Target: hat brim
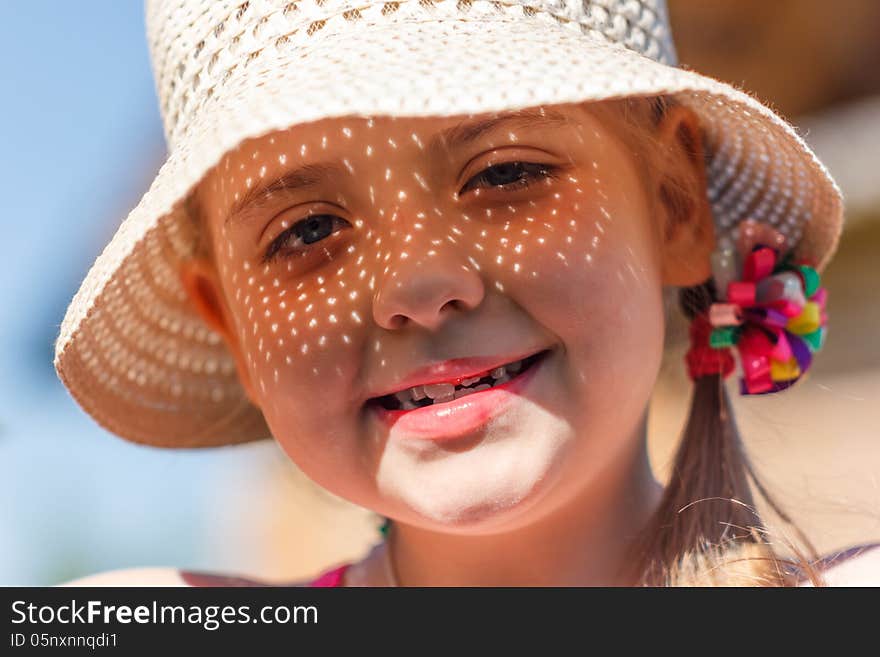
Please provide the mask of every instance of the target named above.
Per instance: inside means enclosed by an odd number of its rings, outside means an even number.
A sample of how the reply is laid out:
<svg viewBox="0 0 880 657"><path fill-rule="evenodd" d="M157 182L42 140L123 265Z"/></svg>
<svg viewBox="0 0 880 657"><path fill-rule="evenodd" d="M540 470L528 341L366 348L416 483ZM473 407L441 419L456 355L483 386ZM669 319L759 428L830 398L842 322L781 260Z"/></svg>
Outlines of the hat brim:
<svg viewBox="0 0 880 657"><path fill-rule="evenodd" d="M192 253L195 236L180 203L212 166L244 140L297 124L335 116L447 116L635 96L670 95L694 109L703 122L710 196L719 240L731 240L739 220L755 216L781 228L796 241L795 253L822 271L836 248L843 221L842 195L827 170L787 122L749 94L710 77L653 60L551 16L538 14L530 19L408 20L380 26L364 22L335 32L328 21L319 39L300 35L229 64L222 81L184 107L169 138L171 152L150 187L95 262L69 306L56 341L55 369L75 400L104 428L130 441L164 447L205 447L271 437L261 412L246 399L225 346L190 307L177 276L178 264Z"/></svg>

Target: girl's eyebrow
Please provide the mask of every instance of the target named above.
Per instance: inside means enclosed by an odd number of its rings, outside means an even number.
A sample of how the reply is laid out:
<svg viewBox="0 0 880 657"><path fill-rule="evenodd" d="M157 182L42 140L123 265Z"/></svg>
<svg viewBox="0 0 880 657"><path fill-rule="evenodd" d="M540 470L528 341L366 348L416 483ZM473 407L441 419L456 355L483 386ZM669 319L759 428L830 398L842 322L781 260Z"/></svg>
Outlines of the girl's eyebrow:
<svg viewBox="0 0 880 657"><path fill-rule="evenodd" d="M464 122L439 132L429 142L428 151L433 155L444 149L457 149L471 143L486 133L491 132L501 127L513 128L517 127L556 126L571 124L572 120L567 116L554 110L546 109L524 109L505 113L499 116L472 122Z"/></svg>
<svg viewBox="0 0 880 657"><path fill-rule="evenodd" d="M232 206L225 221L226 226L240 222L248 213L261 207L274 195L283 192L301 191L315 187L324 180L335 175L341 176L346 170L340 162L323 162L306 164L290 171L262 186L254 186Z"/></svg>
<svg viewBox="0 0 880 657"><path fill-rule="evenodd" d="M439 155L442 151L458 149L475 141L483 135L504 127L508 128L545 126L550 127L572 124L572 120L564 114L548 109L522 109L505 113L500 116L469 122L465 121L437 133L430 140L426 151L433 157ZM338 161L305 164L290 171L264 185L253 187L231 206L225 221L226 226L239 222L252 211L264 205L272 196L282 192L290 192L307 190L315 187L328 178L344 175L346 168Z"/></svg>

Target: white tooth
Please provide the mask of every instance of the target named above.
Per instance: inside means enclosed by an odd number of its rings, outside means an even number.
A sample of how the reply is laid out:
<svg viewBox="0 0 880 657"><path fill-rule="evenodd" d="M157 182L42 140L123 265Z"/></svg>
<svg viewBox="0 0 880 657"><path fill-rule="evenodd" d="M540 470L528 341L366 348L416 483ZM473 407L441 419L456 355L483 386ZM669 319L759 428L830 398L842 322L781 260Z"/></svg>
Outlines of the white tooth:
<svg viewBox="0 0 880 657"><path fill-rule="evenodd" d="M442 396L448 395L451 400L455 389L455 385L450 383L440 383L436 384L423 385L425 394L435 400Z"/></svg>
<svg viewBox="0 0 880 657"><path fill-rule="evenodd" d="M416 386L410 389L413 400L419 400L423 399L427 396L424 390L424 386Z"/></svg>
<svg viewBox="0 0 880 657"><path fill-rule="evenodd" d="M492 378L498 379L498 378L502 377L505 373L505 369L503 366L492 370L491 373Z"/></svg>
<svg viewBox="0 0 880 657"><path fill-rule="evenodd" d="M464 379L461 381L461 385L465 386L469 386L478 381L483 377L478 376L470 378Z"/></svg>
<svg viewBox="0 0 880 657"><path fill-rule="evenodd" d="M505 367L509 373L517 373L522 367L522 361L517 361Z"/></svg>
<svg viewBox="0 0 880 657"><path fill-rule="evenodd" d="M474 387L472 391L477 392L489 389L493 386L489 384L481 384L481 385Z"/></svg>
<svg viewBox="0 0 880 657"><path fill-rule="evenodd" d="M451 401L455 398L453 393L440 397L434 398L434 402L437 403L442 403L446 402Z"/></svg>
<svg viewBox="0 0 880 657"><path fill-rule="evenodd" d="M419 407L411 401L405 401L402 405L402 410L413 410Z"/></svg>
<svg viewBox="0 0 880 657"><path fill-rule="evenodd" d="M409 390L405 390L395 393L394 395L401 403L405 403L411 400L411 396Z"/></svg>
<svg viewBox="0 0 880 657"><path fill-rule="evenodd" d="M498 385L503 384L509 381L510 381L511 377L505 374L505 375L497 379L496 378L495 384Z"/></svg>
<svg viewBox="0 0 880 657"><path fill-rule="evenodd" d="M459 389L461 390L456 390L454 393L454 399L458 399L458 398L472 394L473 391L470 389Z"/></svg>

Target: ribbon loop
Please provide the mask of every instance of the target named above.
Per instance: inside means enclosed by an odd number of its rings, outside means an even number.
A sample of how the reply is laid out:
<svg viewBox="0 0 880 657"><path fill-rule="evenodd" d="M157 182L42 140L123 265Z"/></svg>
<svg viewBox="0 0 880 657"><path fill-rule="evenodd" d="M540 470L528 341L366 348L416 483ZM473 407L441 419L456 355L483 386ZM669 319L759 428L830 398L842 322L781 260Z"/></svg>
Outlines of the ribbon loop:
<svg viewBox="0 0 880 657"><path fill-rule="evenodd" d="M757 247L747 256L743 269L743 278L748 281L756 281L766 277L772 272L776 261L776 252L772 249L768 247Z"/></svg>
<svg viewBox="0 0 880 657"><path fill-rule="evenodd" d="M709 313L709 321L714 327L732 325L740 325L743 321L743 316L742 311L739 305L728 303L723 304L715 303L710 306Z"/></svg>
<svg viewBox="0 0 880 657"><path fill-rule="evenodd" d="M733 281L729 283L727 290L727 300L731 303L738 305L745 308L755 305L756 289L755 283L750 281Z"/></svg>

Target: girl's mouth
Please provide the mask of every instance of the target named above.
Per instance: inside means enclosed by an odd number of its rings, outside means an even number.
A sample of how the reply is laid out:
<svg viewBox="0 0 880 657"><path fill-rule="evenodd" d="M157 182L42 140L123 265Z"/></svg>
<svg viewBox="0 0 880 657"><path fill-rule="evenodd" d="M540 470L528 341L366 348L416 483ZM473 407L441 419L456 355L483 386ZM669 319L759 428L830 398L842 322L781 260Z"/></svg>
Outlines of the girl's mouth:
<svg viewBox="0 0 880 657"><path fill-rule="evenodd" d="M435 440L454 437L471 432L483 425L492 417L500 412L533 377L552 350L547 349L522 360L513 362L473 377L454 382L418 386L390 395L371 399L367 403L368 412L377 414L384 424L416 437Z"/></svg>
<svg viewBox="0 0 880 657"><path fill-rule="evenodd" d="M522 360L513 362L467 379L463 379L457 384L451 382L422 386L416 386L407 390L373 399L369 403L378 403L383 409L391 411L410 411L425 407L448 402L492 388L500 387L524 374L539 360L550 351L545 350Z"/></svg>

